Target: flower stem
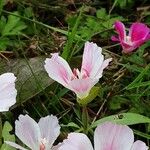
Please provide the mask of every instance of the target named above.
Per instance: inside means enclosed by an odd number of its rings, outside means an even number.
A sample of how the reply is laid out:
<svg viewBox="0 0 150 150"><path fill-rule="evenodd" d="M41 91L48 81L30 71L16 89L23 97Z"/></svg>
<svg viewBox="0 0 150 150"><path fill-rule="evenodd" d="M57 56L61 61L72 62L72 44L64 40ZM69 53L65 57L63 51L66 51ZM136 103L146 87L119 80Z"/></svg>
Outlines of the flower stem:
<svg viewBox="0 0 150 150"><path fill-rule="evenodd" d="M88 119L89 121L87 108L85 105L83 108L82 106L82 120L84 132L86 135L88 131Z"/></svg>

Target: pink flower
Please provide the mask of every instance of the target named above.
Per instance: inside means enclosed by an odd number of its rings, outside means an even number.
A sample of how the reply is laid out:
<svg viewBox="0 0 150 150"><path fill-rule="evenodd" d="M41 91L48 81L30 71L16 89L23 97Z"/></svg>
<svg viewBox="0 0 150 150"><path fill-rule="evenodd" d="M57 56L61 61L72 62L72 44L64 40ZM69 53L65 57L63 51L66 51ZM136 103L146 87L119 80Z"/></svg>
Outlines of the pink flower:
<svg viewBox="0 0 150 150"><path fill-rule="evenodd" d="M63 142L58 150L148 150L148 148L144 142L137 140L139 141L134 142L134 137L133 132L128 126L124 125L119 125L108 122L107 122L98 126L95 131L94 136L94 149L89 139L85 134L81 133L71 133L69 134L67 139L63 141Z"/></svg>
<svg viewBox="0 0 150 150"><path fill-rule="evenodd" d="M53 115L41 118L37 124L32 118L27 115L23 116L24 115L20 115L18 120L15 123L15 133L20 140L27 146L32 150L52 150L57 149L53 144L58 136L60 132L60 126L59 126L57 117L53 116ZM5 141L5 143L9 144L11 146L21 150L28 150L15 143L9 141Z"/></svg>
<svg viewBox="0 0 150 150"><path fill-rule="evenodd" d="M15 82L16 78L13 73L5 73L1 75L0 76L0 112L7 111L9 110L9 106L10 107L16 103L16 99L17 91L15 88Z"/></svg>
<svg viewBox="0 0 150 150"><path fill-rule="evenodd" d="M82 62L81 71L80 71L77 69L76 68L72 71L68 63L62 57L58 56L58 53L54 53L51 58L47 58L45 61L45 65L44 66L49 76L49 77L63 85L65 87L75 92L76 93L78 98L82 99L88 96L89 93L91 89L99 80L102 76L103 70L107 67L109 63L112 59L111 58L109 59L104 60L104 56L102 54L102 49L95 44L93 43L86 42L85 45Z"/></svg>
<svg viewBox="0 0 150 150"><path fill-rule="evenodd" d="M116 21L114 25L115 29L119 35L119 37L118 38L114 36L112 36L112 40L115 41L121 42L120 43L123 49L124 54L125 53L129 53L131 52L140 46L145 42L149 40L150 38L150 30L145 24L141 23L133 23L130 28L129 30L129 34L127 36L126 34L125 27L123 23L119 21Z"/></svg>

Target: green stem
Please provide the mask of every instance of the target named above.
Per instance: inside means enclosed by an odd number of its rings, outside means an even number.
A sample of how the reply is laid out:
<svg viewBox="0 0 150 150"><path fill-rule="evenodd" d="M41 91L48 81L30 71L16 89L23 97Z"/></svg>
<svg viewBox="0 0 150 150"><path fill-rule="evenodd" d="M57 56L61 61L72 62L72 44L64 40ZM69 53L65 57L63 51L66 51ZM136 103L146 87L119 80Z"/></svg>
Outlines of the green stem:
<svg viewBox="0 0 150 150"><path fill-rule="evenodd" d="M86 135L88 132L88 122L89 118L88 120L88 114L87 107L85 106L83 107L82 108L82 120L84 132Z"/></svg>
<svg viewBox="0 0 150 150"><path fill-rule="evenodd" d="M3 13L7 13L6 14L15 16L27 21L37 24L46 28L54 31L65 35L67 36L72 33L68 32L70 31L67 31L54 27L51 26L38 21L34 20L31 19L17 14L12 13L14 12L5 11L7 10L2 10ZM80 36L76 34L75 37L77 39L81 39L83 42L84 40L83 38L82 40Z"/></svg>
<svg viewBox="0 0 150 150"><path fill-rule="evenodd" d="M1 112L0 114L0 149L2 145L2 123Z"/></svg>
<svg viewBox="0 0 150 150"><path fill-rule="evenodd" d="M73 50L72 48L73 43L75 38L76 38L76 34L80 21L84 6L82 6L79 14L76 20L74 27L73 26L72 30L68 35L68 39L65 47L64 48L62 55L63 58L69 61L70 61L70 60L72 56L73 52L74 53L74 48ZM79 40L81 40L80 37ZM72 49L73 51L72 53Z"/></svg>
<svg viewBox="0 0 150 150"><path fill-rule="evenodd" d="M1 11L7 14L15 16L20 18L34 23L45 27L51 30L61 33L65 35L68 35L68 32L64 30L50 26L41 22L34 20L31 19L17 14L12 13L14 12L5 11L7 10L3 10Z"/></svg>

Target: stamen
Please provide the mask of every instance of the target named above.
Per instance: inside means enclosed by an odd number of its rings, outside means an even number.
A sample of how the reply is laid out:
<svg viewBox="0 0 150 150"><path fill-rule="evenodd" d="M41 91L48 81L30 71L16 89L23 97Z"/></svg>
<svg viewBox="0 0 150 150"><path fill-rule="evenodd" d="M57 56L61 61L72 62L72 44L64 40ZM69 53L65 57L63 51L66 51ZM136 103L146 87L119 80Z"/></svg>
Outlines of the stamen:
<svg viewBox="0 0 150 150"><path fill-rule="evenodd" d="M132 45L131 37L130 36L126 36L126 43L130 45Z"/></svg>
<svg viewBox="0 0 150 150"><path fill-rule="evenodd" d="M41 139L40 150L46 150L45 144L47 143L46 139L44 138L45 139Z"/></svg>
<svg viewBox="0 0 150 150"><path fill-rule="evenodd" d="M40 150L45 150L46 148L44 144L42 142L40 145Z"/></svg>
<svg viewBox="0 0 150 150"><path fill-rule="evenodd" d="M74 68L73 71L74 77L73 75L72 80L75 79L86 79L84 78L88 77L87 71L85 70L84 69L81 73L78 69Z"/></svg>
<svg viewBox="0 0 150 150"><path fill-rule="evenodd" d="M80 78L78 79L82 78L81 75L80 71L76 68L73 69L73 74L75 75L75 79Z"/></svg>

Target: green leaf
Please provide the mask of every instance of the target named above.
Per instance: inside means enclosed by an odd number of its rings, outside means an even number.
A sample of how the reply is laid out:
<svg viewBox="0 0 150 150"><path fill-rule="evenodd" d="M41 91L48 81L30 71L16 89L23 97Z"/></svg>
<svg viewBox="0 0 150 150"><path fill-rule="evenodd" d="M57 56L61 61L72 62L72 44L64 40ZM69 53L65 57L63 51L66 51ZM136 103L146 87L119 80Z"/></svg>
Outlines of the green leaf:
<svg viewBox="0 0 150 150"><path fill-rule="evenodd" d="M71 122L66 125L63 124L60 126L65 127L70 127L79 128L77 129L81 128L76 124L77 123Z"/></svg>
<svg viewBox="0 0 150 150"><path fill-rule="evenodd" d="M6 18L3 16L1 16L0 23L0 34L4 28L6 24Z"/></svg>
<svg viewBox="0 0 150 150"><path fill-rule="evenodd" d="M132 125L142 123L150 123L150 118L144 116L139 114L133 113L120 113L120 114L108 116L109 117L105 117L94 122L91 126L91 128L93 128L104 122L108 122L108 121L120 124L127 125Z"/></svg>
<svg viewBox="0 0 150 150"><path fill-rule="evenodd" d="M137 130L133 130L135 134L145 138L150 139L150 135L139 131Z"/></svg>
<svg viewBox="0 0 150 150"><path fill-rule="evenodd" d="M141 57L142 59L145 49L149 47L150 47L150 41L147 41L147 42L138 48L137 52L140 58Z"/></svg>
<svg viewBox="0 0 150 150"><path fill-rule="evenodd" d="M20 32L22 30L26 28L26 24L25 26L24 22L21 21L19 17L15 16L16 15L18 15L18 12L14 12L14 15L10 15L8 17L7 23L6 24L2 31L2 36L14 35L18 35Z"/></svg>
<svg viewBox="0 0 150 150"><path fill-rule="evenodd" d="M96 14L97 18L102 18L107 19L105 17L109 18L108 17L108 16L106 12L106 9L104 8L100 8L102 9L97 10Z"/></svg>
<svg viewBox="0 0 150 150"><path fill-rule="evenodd" d="M0 51L2 51L6 50L7 46L11 43L10 42L8 38L0 38Z"/></svg>
<svg viewBox="0 0 150 150"><path fill-rule="evenodd" d="M5 6L6 1L7 0L0 0L0 16L2 11L4 4Z"/></svg>
<svg viewBox="0 0 150 150"><path fill-rule="evenodd" d="M84 106L91 102L92 101L98 96L100 89L100 87L98 87L94 86L91 90L89 94L86 98L82 99L77 98L77 102L81 105Z"/></svg>
<svg viewBox="0 0 150 150"><path fill-rule="evenodd" d="M117 5L118 4L120 8L131 7L134 3L134 1L132 0L114 0L117 1Z"/></svg>
<svg viewBox="0 0 150 150"><path fill-rule="evenodd" d="M134 64L137 64L141 66L145 64L145 59L144 61L143 57L138 56L138 54L137 53L133 53L133 54L128 56L124 55L123 58L125 60L128 62L130 62Z"/></svg>
<svg viewBox="0 0 150 150"><path fill-rule="evenodd" d="M3 127L2 134L3 139L4 141L8 141L15 142L15 135L12 135L8 132L12 131L12 127L10 123L6 121ZM4 143L1 148L1 150L17 150L15 148L11 147L7 144Z"/></svg>
<svg viewBox="0 0 150 150"><path fill-rule="evenodd" d="M32 7L28 7L24 9L25 18L26 17L28 18L33 17L34 14L33 11Z"/></svg>
<svg viewBox="0 0 150 150"><path fill-rule="evenodd" d="M141 80L143 79L143 76L149 72L150 65L147 65L140 74L136 77L132 83L131 83L126 87L124 88L128 90L129 90L133 88L138 87L134 85L141 84ZM146 86L144 85L148 83L145 83L141 85L137 85L140 87L141 86Z"/></svg>
<svg viewBox="0 0 150 150"><path fill-rule="evenodd" d="M128 102L130 101L125 98L121 96L117 95L113 97L112 98L112 99L109 103L110 109L114 110L119 109L123 108L120 106L123 104L128 104Z"/></svg>
<svg viewBox="0 0 150 150"><path fill-rule="evenodd" d="M69 33L68 34L68 39L66 44L64 48L62 53L62 57L67 60L70 60L73 54L74 49L72 48L74 40L76 36L76 32L77 32L81 17L82 12L84 7L81 7L80 12L73 27L71 32Z"/></svg>
<svg viewBox="0 0 150 150"><path fill-rule="evenodd" d="M18 22L11 32L6 34L5 32L5 36L7 36L10 35L8 36L13 35L17 35L21 33L21 31L27 27L24 23L25 22L20 22L22 21Z"/></svg>
<svg viewBox="0 0 150 150"><path fill-rule="evenodd" d="M133 87L128 87L128 91L130 89L137 88L141 87L148 86L150 85L150 81L146 81L144 82L136 83L133 85L131 86Z"/></svg>
<svg viewBox="0 0 150 150"><path fill-rule="evenodd" d="M119 64L121 65L128 69L129 71L134 73L135 72L141 73L143 71L143 67L139 67L139 66L132 64L134 65L132 65L128 63L129 64Z"/></svg>

